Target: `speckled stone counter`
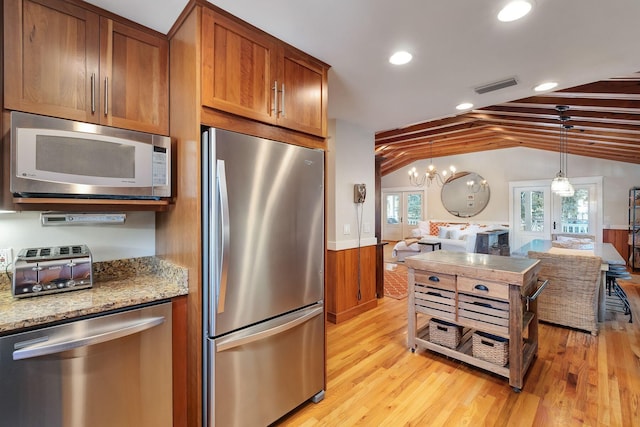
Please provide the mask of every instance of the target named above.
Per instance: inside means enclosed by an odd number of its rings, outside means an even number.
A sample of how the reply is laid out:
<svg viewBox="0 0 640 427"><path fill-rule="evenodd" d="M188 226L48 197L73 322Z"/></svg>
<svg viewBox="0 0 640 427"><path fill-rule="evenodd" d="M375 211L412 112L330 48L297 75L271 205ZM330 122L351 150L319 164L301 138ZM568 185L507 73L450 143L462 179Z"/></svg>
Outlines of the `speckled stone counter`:
<svg viewBox="0 0 640 427"><path fill-rule="evenodd" d="M20 299L12 297L10 280L3 274L0 280L0 334L6 334L17 330L87 315L168 299L188 293L188 280L187 269L170 263L155 257L144 257L139 258L93 263L93 288Z"/></svg>

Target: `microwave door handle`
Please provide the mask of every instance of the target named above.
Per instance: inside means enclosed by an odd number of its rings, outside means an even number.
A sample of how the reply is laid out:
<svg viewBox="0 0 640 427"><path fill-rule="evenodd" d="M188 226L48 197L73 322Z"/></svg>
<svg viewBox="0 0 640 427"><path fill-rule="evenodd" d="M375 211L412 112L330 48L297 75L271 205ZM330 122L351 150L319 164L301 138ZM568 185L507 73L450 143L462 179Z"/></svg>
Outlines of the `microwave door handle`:
<svg viewBox="0 0 640 427"><path fill-rule="evenodd" d="M102 330L93 331L89 330L84 334L73 335L66 340L45 344L46 340L44 337L36 342L26 342L24 347L17 349L13 352L13 360L22 360L47 355L59 353L77 348L89 346L114 340L141 332L159 325L165 321L165 316L160 316L124 323L126 324L117 323L114 328L106 331ZM15 347L21 347L20 343L16 343Z"/></svg>
<svg viewBox="0 0 640 427"><path fill-rule="evenodd" d="M217 282L217 313L224 313L227 286L228 270L228 256L230 244L229 204L225 165L225 161L217 159L217 177L219 197L219 209L221 229L219 231L222 242L219 252L219 276Z"/></svg>

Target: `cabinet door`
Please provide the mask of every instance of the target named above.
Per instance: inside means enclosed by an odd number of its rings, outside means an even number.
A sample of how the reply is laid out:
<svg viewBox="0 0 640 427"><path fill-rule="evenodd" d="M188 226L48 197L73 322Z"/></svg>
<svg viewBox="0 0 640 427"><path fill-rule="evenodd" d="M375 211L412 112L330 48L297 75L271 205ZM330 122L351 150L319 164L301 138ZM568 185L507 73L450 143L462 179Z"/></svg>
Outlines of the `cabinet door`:
<svg viewBox="0 0 640 427"><path fill-rule="evenodd" d="M98 122L97 113L92 112L92 93L92 84L98 76L99 16L73 4L58 0L13 0L3 2L4 12L4 76L5 108L89 122Z"/></svg>
<svg viewBox="0 0 640 427"><path fill-rule="evenodd" d="M279 111L277 123L281 126L320 136L326 136L327 81L327 68L313 59L290 47L284 46L279 75L284 86L279 88L280 90L278 103Z"/></svg>
<svg viewBox="0 0 640 427"><path fill-rule="evenodd" d="M213 11L205 8L202 17L202 89L201 97L203 105L267 123L274 123L275 119L272 112L273 90L275 80L273 67L275 63L276 47L275 39Z"/></svg>
<svg viewBox="0 0 640 427"><path fill-rule="evenodd" d="M105 18L100 18L101 53L100 58L100 122L106 125L168 135L168 105L169 101L168 84L168 40Z"/></svg>

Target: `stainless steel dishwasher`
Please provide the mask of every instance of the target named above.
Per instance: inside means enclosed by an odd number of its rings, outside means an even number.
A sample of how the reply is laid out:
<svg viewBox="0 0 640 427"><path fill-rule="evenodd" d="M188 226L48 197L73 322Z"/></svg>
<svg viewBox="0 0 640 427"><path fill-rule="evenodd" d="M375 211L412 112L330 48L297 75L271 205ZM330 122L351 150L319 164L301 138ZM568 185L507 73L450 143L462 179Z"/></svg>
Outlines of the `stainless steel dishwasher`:
<svg viewBox="0 0 640 427"><path fill-rule="evenodd" d="M0 426L25 427L129 427L156 427L172 425L172 350L171 303L164 303L85 319L1 337L0 342Z"/></svg>

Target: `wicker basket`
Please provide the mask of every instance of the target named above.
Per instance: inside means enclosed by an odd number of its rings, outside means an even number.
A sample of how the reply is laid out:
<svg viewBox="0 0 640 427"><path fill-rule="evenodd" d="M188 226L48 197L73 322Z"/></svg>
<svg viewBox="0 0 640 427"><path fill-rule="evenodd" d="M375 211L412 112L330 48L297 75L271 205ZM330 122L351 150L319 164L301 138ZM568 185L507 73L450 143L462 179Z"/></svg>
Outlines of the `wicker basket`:
<svg viewBox="0 0 640 427"><path fill-rule="evenodd" d="M508 362L509 339L500 337L490 334L477 331L473 333L472 340L472 351L474 357L500 366L505 366Z"/></svg>
<svg viewBox="0 0 640 427"><path fill-rule="evenodd" d="M457 348L460 343L462 332L462 327L458 325L437 319L430 319L429 324L429 341L436 344L453 349Z"/></svg>

